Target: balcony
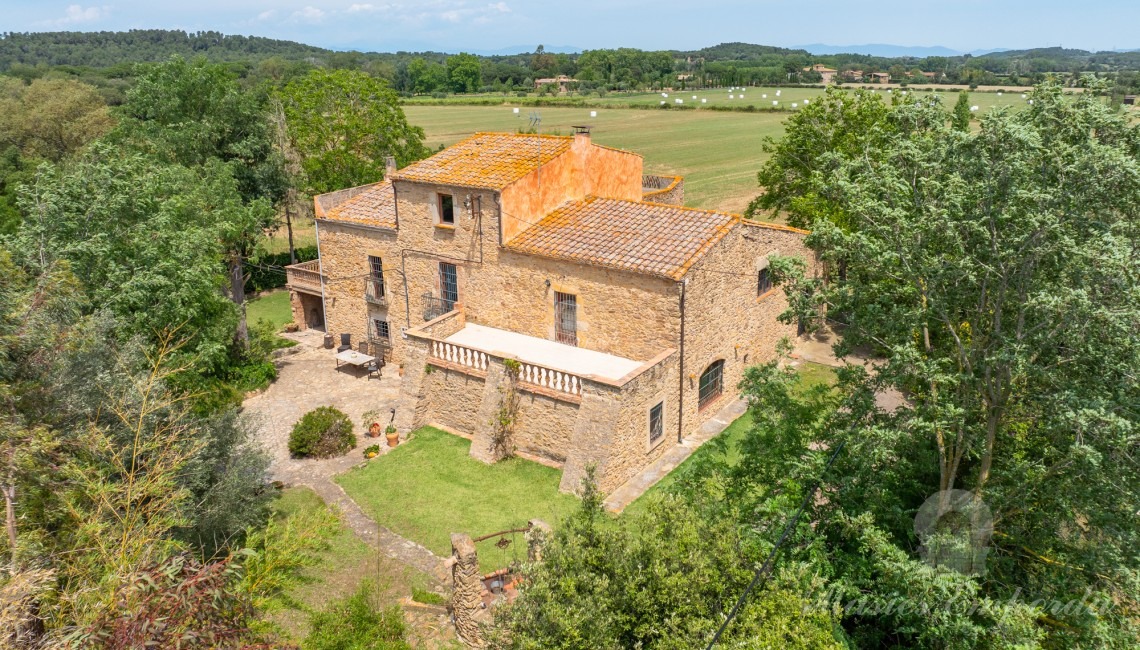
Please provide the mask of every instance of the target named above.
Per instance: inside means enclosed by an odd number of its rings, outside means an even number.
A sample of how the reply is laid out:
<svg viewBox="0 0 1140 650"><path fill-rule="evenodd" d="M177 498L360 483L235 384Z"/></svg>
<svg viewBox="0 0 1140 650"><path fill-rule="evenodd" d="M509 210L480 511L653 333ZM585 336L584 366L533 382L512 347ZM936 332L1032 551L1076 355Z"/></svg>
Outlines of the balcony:
<svg viewBox="0 0 1140 650"><path fill-rule="evenodd" d="M371 304L382 306L387 306L387 304L384 281L380 280L370 279L366 282L365 295L365 301Z"/></svg>
<svg viewBox="0 0 1140 650"><path fill-rule="evenodd" d="M429 293L424 293L422 299L424 304L423 311L423 317L424 321L431 321L452 311L455 307L457 301L436 297Z"/></svg>
<svg viewBox="0 0 1140 650"><path fill-rule="evenodd" d="M324 277L320 271L320 260L312 260L312 261L295 264L286 267L287 281L287 287L291 289L320 296L322 291Z"/></svg>

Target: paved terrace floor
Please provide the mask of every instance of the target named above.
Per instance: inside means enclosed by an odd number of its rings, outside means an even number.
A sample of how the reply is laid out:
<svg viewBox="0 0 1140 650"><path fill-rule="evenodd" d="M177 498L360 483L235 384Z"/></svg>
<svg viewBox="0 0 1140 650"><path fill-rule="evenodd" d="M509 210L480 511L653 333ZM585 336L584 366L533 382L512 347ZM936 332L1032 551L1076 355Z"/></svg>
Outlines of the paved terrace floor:
<svg viewBox="0 0 1140 650"><path fill-rule="evenodd" d="M616 381L642 366L642 362L490 327L468 323L463 329L445 339L449 343L460 345L498 356L511 358L580 376L594 375L606 379Z"/></svg>

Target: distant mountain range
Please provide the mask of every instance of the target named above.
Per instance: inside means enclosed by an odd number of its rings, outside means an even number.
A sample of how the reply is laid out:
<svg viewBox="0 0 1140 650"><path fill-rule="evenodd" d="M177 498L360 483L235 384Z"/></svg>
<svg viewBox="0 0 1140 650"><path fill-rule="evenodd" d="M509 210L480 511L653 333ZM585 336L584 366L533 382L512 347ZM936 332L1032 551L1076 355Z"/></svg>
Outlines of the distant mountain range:
<svg viewBox="0 0 1140 650"><path fill-rule="evenodd" d="M904 46L888 44L838 45L817 44L795 46L795 49L803 49L814 55L849 54L863 54L867 55L892 58L897 57L908 57L923 58L931 56L961 56L967 54L974 56L980 56L997 52L1008 51L1008 48L983 49L966 52L941 46Z"/></svg>

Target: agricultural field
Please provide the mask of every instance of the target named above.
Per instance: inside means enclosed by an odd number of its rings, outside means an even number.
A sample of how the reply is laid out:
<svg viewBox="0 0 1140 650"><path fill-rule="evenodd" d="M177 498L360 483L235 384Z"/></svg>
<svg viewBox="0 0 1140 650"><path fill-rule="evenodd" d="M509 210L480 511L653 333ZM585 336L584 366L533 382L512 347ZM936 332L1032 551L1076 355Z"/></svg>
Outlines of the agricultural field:
<svg viewBox="0 0 1140 650"><path fill-rule="evenodd" d="M636 152L644 156L646 173L685 176L686 205L740 213L758 192L756 173L768 156L762 149L763 139L782 137L784 121L790 113L823 94L820 88L747 88L742 95L728 90L670 92L667 100L661 93L619 94L588 98L588 106L535 107L515 104L500 95L480 97L484 100L503 100L502 105L465 105L445 99L434 104L406 103L403 108L410 122L425 129L429 147L447 146L478 131L516 131L529 128L534 114L542 118L538 128L542 133L570 134L572 125L590 124L595 142ZM1019 108L1027 105L1020 93L970 93L971 103L979 107L978 116L997 107ZM698 110L652 110L652 105L679 99ZM768 106L768 110L741 112L707 109L716 107ZM904 92L922 97L935 93L895 89L874 91L886 96ZM942 95L948 111L958 97L954 91Z"/></svg>
<svg viewBox="0 0 1140 650"><path fill-rule="evenodd" d="M592 137L597 143L632 151L645 157L645 173L684 176L687 206L740 212L757 193L756 173L767 156L761 149L765 137L780 138L783 133L782 123L788 114L779 112L747 113L705 111L665 111L618 109L561 108L521 109L516 116L510 106L452 106L404 106L410 123L424 128L430 147L447 146L478 131L515 131L529 127L529 113L536 110L542 117L540 130L545 133L571 134L571 125L588 124L593 126Z"/></svg>

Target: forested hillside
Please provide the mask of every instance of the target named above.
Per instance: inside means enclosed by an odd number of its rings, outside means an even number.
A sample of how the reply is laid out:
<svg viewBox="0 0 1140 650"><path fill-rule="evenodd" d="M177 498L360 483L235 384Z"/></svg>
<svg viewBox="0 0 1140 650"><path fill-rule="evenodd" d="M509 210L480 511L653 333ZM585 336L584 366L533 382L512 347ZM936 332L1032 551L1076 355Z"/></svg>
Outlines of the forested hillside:
<svg viewBox="0 0 1140 650"><path fill-rule="evenodd" d="M189 58L200 56L228 66L238 77L279 81L303 74L312 67L361 70L387 80L397 92L408 94L533 91L536 80L565 74L578 80L573 90L654 90L677 86L688 87L821 83L821 75L804 69L818 62L839 71L837 81L859 80L859 73L885 72L897 83L1027 86L1041 82L1052 75L1066 85L1079 85L1082 74L1091 73L1109 78L1117 87L1116 95L1136 91L1140 85L1140 52L1099 52L1054 48L1001 52L982 56L880 57L856 54L812 55L806 51L736 42L690 51L671 50L647 51L631 48L599 49L572 54L548 53L540 45L535 52L490 56L434 52L339 52L288 41L208 32L189 33L166 30L133 30L125 32L89 32L6 33L0 40L0 72L28 80L52 73L69 75L103 88L106 97L112 104L121 102L122 80L134 75L133 64L162 61L175 54Z"/></svg>

